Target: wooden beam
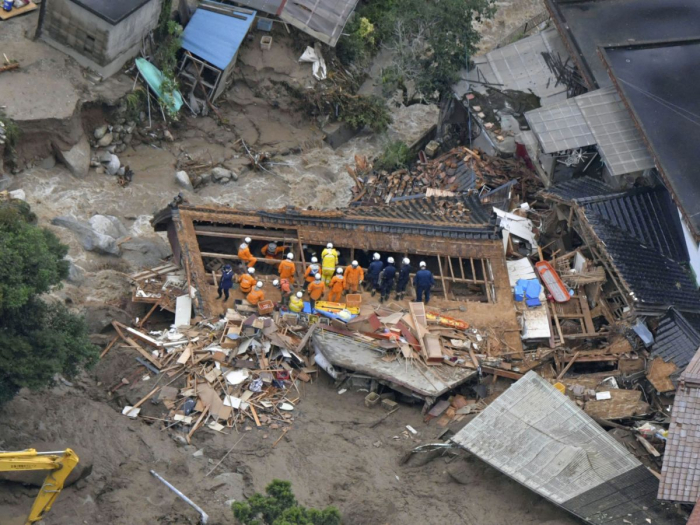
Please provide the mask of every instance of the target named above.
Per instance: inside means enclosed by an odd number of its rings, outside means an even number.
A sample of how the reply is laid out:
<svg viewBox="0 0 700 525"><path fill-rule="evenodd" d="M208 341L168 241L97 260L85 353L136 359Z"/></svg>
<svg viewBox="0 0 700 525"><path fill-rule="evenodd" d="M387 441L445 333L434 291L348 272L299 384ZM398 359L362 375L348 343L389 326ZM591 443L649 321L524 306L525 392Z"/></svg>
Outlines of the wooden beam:
<svg viewBox="0 0 700 525"><path fill-rule="evenodd" d="M510 379L517 380L523 377L523 375L515 372L509 371L494 367L486 366L482 366L482 372Z"/></svg>
<svg viewBox="0 0 700 525"><path fill-rule="evenodd" d="M576 360L579 356L579 352L576 352L573 356L572 358L564 368L556 377L557 381L561 380L566 373L572 366Z"/></svg>
<svg viewBox="0 0 700 525"><path fill-rule="evenodd" d="M437 255L437 259L440 272L441 280L443 287L443 292L446 299L450 299L448 297L448 291L443 273L442 265L442 261L440 255Z"/></svg>

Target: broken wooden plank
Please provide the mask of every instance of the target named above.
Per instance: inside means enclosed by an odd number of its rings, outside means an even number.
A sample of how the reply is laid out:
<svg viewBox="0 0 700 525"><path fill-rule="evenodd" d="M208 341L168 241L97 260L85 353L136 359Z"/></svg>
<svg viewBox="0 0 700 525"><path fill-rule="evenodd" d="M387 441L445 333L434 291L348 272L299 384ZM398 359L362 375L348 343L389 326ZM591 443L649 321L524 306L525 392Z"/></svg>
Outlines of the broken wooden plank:
<svg viewBox="0 0 700 525"><path fill-rule="evenodd" d="M660 357L656 357L649 366L646 377L656 390L661 393L675 391L676 388L670 378L670 376L678 369L672 361L666 362Z"/></svg>
<svg viewBox="0 0 700 525"><path fill-rule="evenodd" d="M518 380L523 377L523 375L515 372L509 371L494 367L486 366L482 366L482 371L489 374L515 380Z"/></svg>
<svg viewBox="0 0 700 525"><path fill-rule="evenodd" d="M566 373L572 366L576 360L579 356L580 352L576 352L568 363L562 371L556 377L557 381L561 380Z"/></svg>
<svg viewBox="0 0 700 525"><path fill-rule="evenodd" d="M649 453L654 457L660 457L661 455L655 447L647 440L643 436L639 434L635 434L636 439L638 440L647 451Z"/></svg>

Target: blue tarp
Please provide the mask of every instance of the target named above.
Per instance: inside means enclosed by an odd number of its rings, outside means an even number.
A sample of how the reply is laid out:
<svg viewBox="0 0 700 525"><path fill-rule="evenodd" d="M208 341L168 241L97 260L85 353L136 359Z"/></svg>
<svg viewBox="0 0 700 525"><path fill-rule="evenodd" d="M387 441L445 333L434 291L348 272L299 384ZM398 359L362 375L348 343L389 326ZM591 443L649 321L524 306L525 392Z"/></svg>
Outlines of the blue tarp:
<svg viewBox="0 0 700 525"><path fill-rule="evenodd" d="M530 307L538 306L541 304L539 297L542 287L538 279L533 279L529 280L523 279L519 279L516 283L514 292L515 300L519 302L525 298L526 304Z"/></svg>
<svg viewBox="0 0 700 525"><path fill-rule="evenodd" d="M237 11L235 16L217 13L200 8L196 10L190 21L183 32L182 41L182 48L188 50L199 58L220 69L226 69L234 58L246 36L254 20L256 14L255 10L250 14Z"/></svg>

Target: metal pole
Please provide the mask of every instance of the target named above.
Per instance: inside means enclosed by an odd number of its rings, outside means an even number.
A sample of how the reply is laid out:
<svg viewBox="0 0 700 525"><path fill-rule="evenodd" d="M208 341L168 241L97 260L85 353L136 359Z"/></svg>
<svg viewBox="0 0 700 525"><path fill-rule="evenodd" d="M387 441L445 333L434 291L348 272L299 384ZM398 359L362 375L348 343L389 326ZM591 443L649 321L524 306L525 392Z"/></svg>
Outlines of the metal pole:
<svg viewBox="0 0 700 525"><path fill-rule="evenodd" d="M200 515L200 524L205 525L208 523L209 516L198 506L193 502L186 496L176 488L157 473L153 470L149 470L151 474L158 479L179 497L185 502L197 511Z"/></svg>

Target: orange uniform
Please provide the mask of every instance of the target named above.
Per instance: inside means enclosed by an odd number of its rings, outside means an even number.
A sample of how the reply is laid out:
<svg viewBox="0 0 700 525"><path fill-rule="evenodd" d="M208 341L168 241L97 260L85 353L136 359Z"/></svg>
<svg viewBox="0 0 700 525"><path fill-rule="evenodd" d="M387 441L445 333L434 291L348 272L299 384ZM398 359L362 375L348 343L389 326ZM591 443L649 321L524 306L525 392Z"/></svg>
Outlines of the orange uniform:
<svg viewBox="0 0 700 525"><path fill-rule="evenodd" d="M259 302L264 300L265 296L263 291L255 288L247 295L246 299L250 304L254 305L258 305Z"/></svg>
<svg viewBox="0 0 700 525"><path fill-rule="evenodd" d="M246 263L248 268L254 267L257 261L257 258L253 257L248 247L238 250L238 257L245 263Z"/></svg>
<svg viewBox="0 0 700 525"><path fill-rule="evenodd" d="M283 258L285 249L284 246L277 246L272 254L268 250L270 245L269 243L262 247L261 253L264 258L268 258L281 259Z"/></svg>
<svg viewBox="0 0 700 525"><path fill-rule="evenodd" d="M305 278L306 282L310 283L314 282L315 278L315 274L320 273L320 266L317 264L310 264L312 265L308 266L305 272Z"/></svg>
<svg viewBox="0 0 700 525"><path fill-rule="evenodd" d="M357 293L359 289L360 282L364 280L364 271L362 267L358 266L356 268L349 264L345 270L345 289L353 293Z"/></svg>
<svg viewBox="0 0 700 525"><path fill-rule="evenodd" d="M319 282L314 281L308 286L307 290L311 299L315 301L319 300L323 295L325 291L325 285L323 281Z"/></svg>
<svg viewBox="0 0 700 525"><path fill-rule="evenodd" d="M250 292L256 284L257 280L251 275L246 273L240 276L238 280L240 289L241 292L246 294Z"/></svg>
<svg viewBox="0 0 700 525"><path fill-rule="evenodd" d="M295 264L290 260L284 260L279 264L278 269L279 275L281 279L288 279L292 283L294 283L295 271Z"/></svg>
<svg viewBox="0 0 700 525"><path fill-rule="evenodd" d="M342 293L345 287L345 278L339 275L337 275L332 278L330 285L329 302L340 302L342 298Z"/></svg>

